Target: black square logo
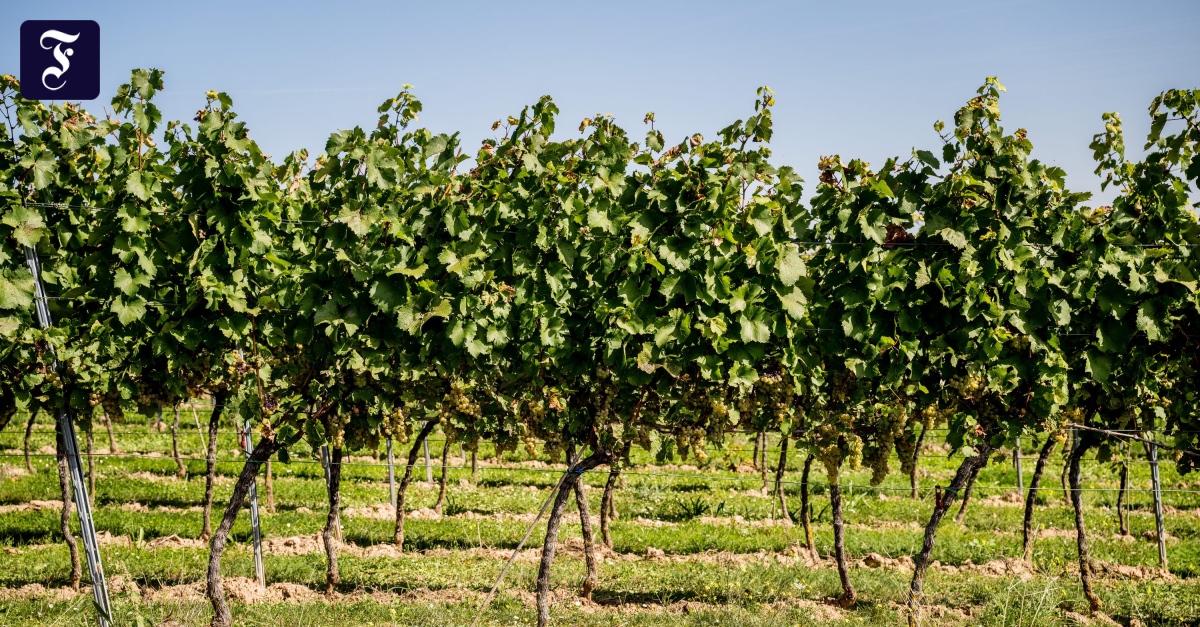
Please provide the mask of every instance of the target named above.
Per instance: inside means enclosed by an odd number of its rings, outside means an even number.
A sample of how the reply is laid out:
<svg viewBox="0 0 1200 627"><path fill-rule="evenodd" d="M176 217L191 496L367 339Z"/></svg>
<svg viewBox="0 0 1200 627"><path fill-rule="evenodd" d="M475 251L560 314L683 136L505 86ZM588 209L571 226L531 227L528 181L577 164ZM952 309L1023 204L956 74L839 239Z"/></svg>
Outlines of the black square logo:
<svg viewBox="0 0 1200 627"><path fill-rule="evenodd" d="M88 20L29 20L22 23L20 35L21 96L35 100L89 100L97 98L100 92L100 33L98 23Z"/></svg>

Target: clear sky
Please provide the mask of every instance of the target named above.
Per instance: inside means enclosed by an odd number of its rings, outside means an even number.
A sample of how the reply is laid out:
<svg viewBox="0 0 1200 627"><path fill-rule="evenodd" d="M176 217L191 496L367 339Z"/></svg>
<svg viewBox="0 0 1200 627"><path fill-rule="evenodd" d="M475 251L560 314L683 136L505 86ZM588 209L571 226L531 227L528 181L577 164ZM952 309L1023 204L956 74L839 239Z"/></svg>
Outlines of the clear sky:
<svg viewBox="0 0 1200 627"><path fill-rule="evenodd" d="M582 117L609 112L636 137L644 136L642 117L652 110L670 143L697 131L706 135L752 112L755 87L766 84L776 91L774 161L794 166L813 183L818 156L835 153L879 163L890 155L907 155L912 147L937 148L932 122L950 117L988 75L996 75L1009 89L1001 104L1007 128L1027 127L1038 158L1067 169L1072 189L1099 192L1088 144L1106 110L1121 112L1133 147L1139 147L1147 129L1146 107L1161 89L1200 87L1200 0L1085 1L824 2L446 2L430 3L321 1L82 2L5 0L0 7L0 72L19 73L18 31L25 19L93 19L101 25L103 94L84 106L98 111L135 66L166 70L166 89L158 99L166 118L191 120L209 88L227 91L263 149L277 158L301 146L320 153L330 131L375 123L375 107L410 82L426 107L420 121L435 131L460 131L470 155L491 132L491 124L547 93L562 109L559 133L573 133Z"/></svg>

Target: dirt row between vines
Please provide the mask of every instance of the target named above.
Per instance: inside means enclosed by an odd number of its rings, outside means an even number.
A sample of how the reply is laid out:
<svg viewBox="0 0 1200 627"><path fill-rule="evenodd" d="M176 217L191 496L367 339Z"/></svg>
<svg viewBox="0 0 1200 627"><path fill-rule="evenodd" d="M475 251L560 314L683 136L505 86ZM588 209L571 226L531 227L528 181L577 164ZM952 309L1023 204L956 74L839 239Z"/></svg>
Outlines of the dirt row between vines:
<svg viewBox="0 0 1200 627"><path fill-rule="evenodd" d="M481 603L486 594L482 592L460 588L434 590L423 588L402 593L382 592L320 593L299 584L276 583L263 587L250 578L234 577L223 580L227 597L234 602L245 604L284 603L300 604L317 603L337 604L370 601L382 604L400 603L433 604ZM587 613L606 612L620 614L646 613L661 614L678 614L727 610L728 606L695 601L678 601L668 605L656 603L600 603L579 597L566 588L551 591L554 605L572 606ZM136 595L146 602L194 603L207 601L202 583L184 584L158 588L142 587L118 575L109 582L110 593ZM83 586L78 590L67 588L46 588L40 584L30 584L18 589L0 589L0 600L46 599L55 602L69 601L91 594L90 586ZM804 599L797 599L763 604L768 610L807 609L817 620L836 621L844 618L843 610L832 604ZM500 594L519 601L529 609L537 606L534 592L521 589L505 589ZM926 609L939 616L969 616L970 610L935 606Z"/></svg>
<svg viewBox="0 0 1200 627"><path fill-rule="evenodd" d="M227 599L240 604L264 604L287 603L300 605L314 603L337 604L369 601L384 604L398 603L419 604L480 604L485 596L483 592L461 588L432 589L422 588L401 593L382 591L340 593L321 593L300 584L274 583L264 587L244 576L223 579ZM666 605L658 603L600 602L578 597L571 589L561 588L551 591L552 604L571 607L587 613L638 614L683 614L727 610L729 606L695 601L679 601ZM141 586L121 575L109 579L109 593L137 598L150 603L205 603L204 584L200 582L159 587ZM65 587L50 588L34 583L15 589L0 589L0 600L45 600L56 603L91 597L91 586L82 586L77 590ZM823 600L795 599L765 603L760 607L769 611L800 609L808 610L815 619L823 622L843 620L847 616L832 597ZM927 605L921 608L923 617L967 621L980 613L980 608ZM1090 616L1069 612L1067 618L1080 625L1120 625L1105 615L1098 613ZM500 591L502 595L519 601L527 608L536 608L536 595L529 590L510 588ZM895 602L888 602L889 609L902 613L907 609Z"/></svg>

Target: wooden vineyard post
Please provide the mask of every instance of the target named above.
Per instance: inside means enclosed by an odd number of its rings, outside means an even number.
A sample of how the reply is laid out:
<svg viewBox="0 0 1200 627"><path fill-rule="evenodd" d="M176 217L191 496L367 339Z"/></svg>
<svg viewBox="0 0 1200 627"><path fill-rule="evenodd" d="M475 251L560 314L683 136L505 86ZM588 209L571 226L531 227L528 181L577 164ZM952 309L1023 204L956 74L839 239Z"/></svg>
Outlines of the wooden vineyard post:
<svg viewBox="0 0 1200 627"><path fill-rule="evenodd" d="M1151 472L1158 551L1160 566L1165 571L1168 567L1166 552L1166 543L1162 504L1161 482L1159 470L1158 455L1158 448L1156 442L1145 443L1149 460Z"/></svg>
<svg viewBox="0 0 1200 627"><path fill-rule="evenodd" d="M395 479L393 447L392 439L389 437L386 442L387 454L387 461L389 488L391 506L395 509L397 502L397 495Z"/></svg>
<svg viewBox="0 0 1200 627"><path fill-rule="evenodd" d="M261 540L261 530L259 512L259 506L257 490L257 476L249 486L250 513L256 578L260 586L266 586ZM248 460L253 450L251 423L247 417L244 428L244 449Z"/></svg>
<svg viewBox="0 0 1200 627"><path fill-rule="evenodd" d="M95 607L98 613L100 627L109 627L111 623L111 612L107 587L93 519L86 480L83 472L74 424L65 404L58 413L75 501L91 581ZM51 322L46 293L40 277L40 263L34 248L28 246L25 250L27 263L33 277L35 290L35 307L40 326L44 329L51 327ZM52 363L52 370L58 372L59 366L56 357ZM51 346L52 355L56 354Z"/></svg>

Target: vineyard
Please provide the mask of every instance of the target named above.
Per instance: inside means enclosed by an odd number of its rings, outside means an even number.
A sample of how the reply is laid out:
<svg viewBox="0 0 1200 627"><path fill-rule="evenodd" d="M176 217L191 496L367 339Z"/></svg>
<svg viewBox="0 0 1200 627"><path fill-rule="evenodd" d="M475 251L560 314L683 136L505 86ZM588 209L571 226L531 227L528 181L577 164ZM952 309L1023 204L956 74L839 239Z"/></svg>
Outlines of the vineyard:
<svg viewBox="0 0 1200 627"><path fill-rule="evenodd" d="M1199 533L1200 388L1200 227L1192 199L1200 182L1200 91L1168 90L1150 102L1150 134L1129 157L1120 115L1105 114L1091 145L1111 206L1067 189L1065 172L1033 157L1029 133L1001 127L1002 84L991 78L931 134L932 146L877 165L836 155L820 159L813 183L771 159L773 91L760 87L746 116L711 137L665 138L648 112L640 141L604 113L562 127L550 97L497 120L472 157L458 138L419 127L420 104L409 86L379 106L375 127L333 132L321 154L264 155L224 93L208 92L193 120L164 122L153 98L165 87L160 70L135 70L101 117L74 105L22 100L16 78L0 77L0 477L0 617L5 624L200 625L264 624L497 625L1059 624L1184 625L1200 622Z"/></svg>

